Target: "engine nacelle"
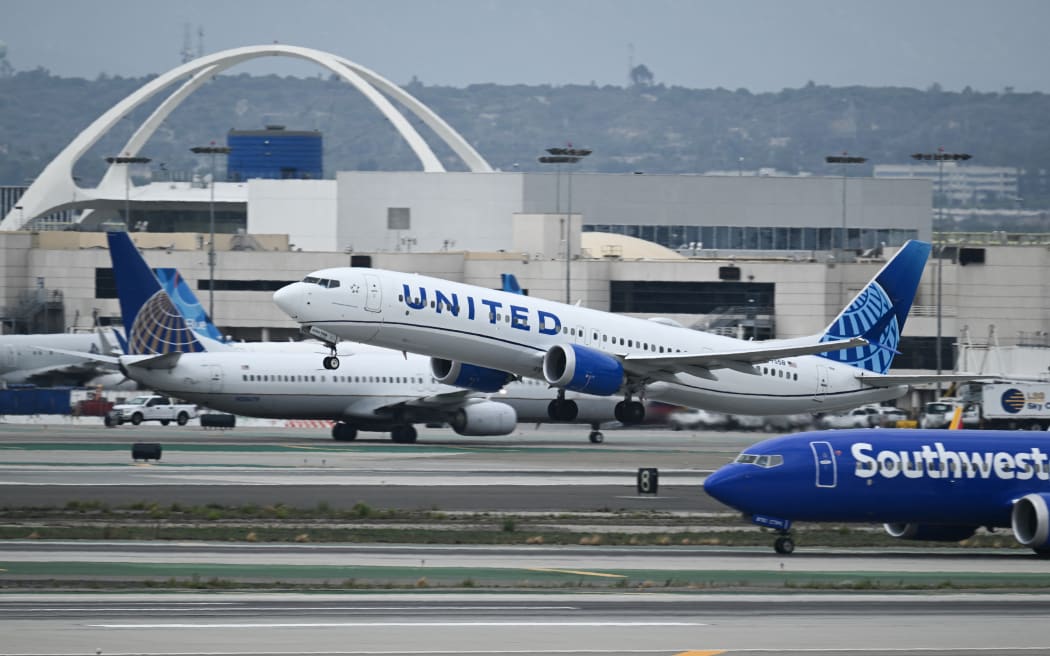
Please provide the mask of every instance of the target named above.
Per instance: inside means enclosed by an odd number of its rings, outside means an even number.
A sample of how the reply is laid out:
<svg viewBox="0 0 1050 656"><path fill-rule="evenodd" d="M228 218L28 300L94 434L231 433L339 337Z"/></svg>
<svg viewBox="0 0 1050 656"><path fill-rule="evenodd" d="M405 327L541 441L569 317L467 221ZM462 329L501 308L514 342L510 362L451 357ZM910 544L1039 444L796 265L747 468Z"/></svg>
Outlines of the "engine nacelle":
<svg viewBox="0 0 1050 656"><path fill-rule="evenodd" d="M889 535L895 538L906 540L915 540L953 542L964 540L972 536L976 532L977 526L942 525L907 523L888 523L883 526Z"/></svg>
<svg viewBox="0 0 1050 656"><path fill-rule="evenodd" d="M457 410L449 423L456 432L461 435L481 436L504 435L511 433L517 425L517 417L514 408L504 403L492 401L484 401L465 406Z"/></svg>
<svg viewBox="0 0 1050 656"><path fill-rule="evenodd" d="M1040 552L1050 549L1050 498L1050 494L1031 493L1021 498L1016 501L1011 512L1011 523L1014 536L1019 543Z"/></svg>
<svg viewBox="0 0 1050 656"><path fill-rule="evenodd" d="M431 358L431 370L437 381L445 384L483 392L497 392L508 382L514 379L514 376L506 372L439 358Z"/></svg>
<svg viewBox="0 0 1050 656"><path fill-rule="evenodd" d="M545 378L549 384L574 391L603 396L609 396L619 392L624 380L624 370L619 360L603 352L573 344L563 344L552 347L545 355L543 361L543 371Z"/></svg>

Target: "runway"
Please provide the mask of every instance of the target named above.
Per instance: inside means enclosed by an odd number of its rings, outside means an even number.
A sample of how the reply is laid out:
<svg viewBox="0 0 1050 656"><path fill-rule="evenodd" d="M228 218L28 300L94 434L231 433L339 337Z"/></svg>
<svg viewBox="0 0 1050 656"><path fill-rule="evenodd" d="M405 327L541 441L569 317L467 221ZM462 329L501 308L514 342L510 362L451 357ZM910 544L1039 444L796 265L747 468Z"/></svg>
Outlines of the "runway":
<svg viewBox="0 0 1050 656"><path fill-rule="evenodd" d="M1050 577L1044 562L1017 549L841 549L809 547L786 559L773 555L768 547L492 545L13 540L0 542L0 578L36 582L46 590L58 583L156 585L157 592L0 592L0 655L73 654L351 655L524 654L872 654L1045 653L1042 627L1050 610ZM120 428L0 424L0 496L6 509L98 500L116 506L138 502L247 504L350 508L360 501L377 508L531 514L638 512L645 517L688 517L728 511L702 493L703 478L763 434L608 430L603 445L590 445L579 427L524 428L505 438L464 438L425 428L417 445L395 445L384 439L335 444L324 430L239 429L224 433L156 427ZM659 494L639 495L634 484L640 466L659 469ZM160 462L134 463L129 448L136 441L162 443ZM162 591L168 581L200 582L203 590L193 593ZM247 591L280 581L317 592ZM929 594L937 589L968 591L964 594Z"/></svg>
<svg viewBox="0 0 1050 656"><path fill-rule="evenodd" d="M392 594L348 595L227 594L199 595L89 595L0 595L0 623L5 629L0 654L210 654L219 655L272 654L420 655L449 654L495 655L514 654L748 654L755 653L844 655L989 653L1011 655L1045 653L1045 641L1040 629L1050 608L1050 599L1044 596L1005 595L986 598L827 595L769 596L765 595L569 594L560 595Z"/></svg>
<svg viewBox="0 0 1050 656"><path fill-rule="evenodd" d="M10 505L60 507L71 501L96 501L112 505L132 503L249 504L312 507L323 501L334 508L350 508L361 502L377 508L460 511L586 511L603 509L687 511L713 510L721 507L702 493L702 478L756 438L750 434L712 434L645 430L609 431L606 444L590 445L581 434L569 427L524 428L511 436L496 438L461 438L448 431L424 428L416 445L396 445L385 439L336 443L322 430L249 429L218 433L196 429L149 427L108 429L100 427L49 427L0 424L0 496ZM163 454L160 462L136 463L130 459L130 446L138 441L162 443ZM661 484L656 495L637 495L637 470L642 467L658 469Z"/></svg>

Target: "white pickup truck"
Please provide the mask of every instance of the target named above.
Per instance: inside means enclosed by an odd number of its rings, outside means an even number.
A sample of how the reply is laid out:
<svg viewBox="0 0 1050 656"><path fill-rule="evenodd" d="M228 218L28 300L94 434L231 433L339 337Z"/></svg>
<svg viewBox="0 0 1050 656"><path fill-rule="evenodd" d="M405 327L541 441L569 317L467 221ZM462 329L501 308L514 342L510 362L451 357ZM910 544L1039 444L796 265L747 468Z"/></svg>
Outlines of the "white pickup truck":
<svg viewBox="0 0 1050 656"><path fill-rule="evenodd" d="M166 426L173 420L180 426L184 425L192 418L197 416L197 407L192 404L173 403L169 397L160 395L141 395L132 398L124 403L115 405L105 418L105 425L109 427L118 426L126 422L136 425L140 424L144 421L157 421Z"/></svg>

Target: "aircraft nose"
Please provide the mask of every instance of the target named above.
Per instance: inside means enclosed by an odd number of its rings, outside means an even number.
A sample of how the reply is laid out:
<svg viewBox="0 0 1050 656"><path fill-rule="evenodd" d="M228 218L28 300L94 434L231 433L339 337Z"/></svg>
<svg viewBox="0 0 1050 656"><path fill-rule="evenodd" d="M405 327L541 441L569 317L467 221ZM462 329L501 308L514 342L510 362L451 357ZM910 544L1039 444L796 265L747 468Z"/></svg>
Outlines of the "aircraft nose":
<svg viewBox="0 0 1050 656"><path fill-rule="evenodd" d="M302 293L301 288L302 283L297 282L284 286L273 293L273 300L276 305L293 319L299 319L301 312L300 306L301 306Z"/></svg>
<svg viewBox="0 0 1050 656"><path fill-rule="evenodd" d="M730 464L720 468L707 477L703 484L704 490L707 494L724 504L740 510L741 495L748 486L747 480L749 477L741 471L739 465Z"/></svg>

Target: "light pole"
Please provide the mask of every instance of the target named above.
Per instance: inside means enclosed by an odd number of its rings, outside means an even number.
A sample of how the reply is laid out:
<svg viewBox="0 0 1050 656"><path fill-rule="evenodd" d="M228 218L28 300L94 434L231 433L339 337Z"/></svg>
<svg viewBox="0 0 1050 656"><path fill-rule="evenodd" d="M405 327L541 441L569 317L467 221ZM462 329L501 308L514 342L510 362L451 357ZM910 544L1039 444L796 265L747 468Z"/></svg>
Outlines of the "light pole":
<svg viewBox="0 0 1050 656"><path fill-rule="evenodd" d="M106 162L112 164L121 164L125 166L125 220L129 231L132 227L130 208L130 164L144 164L152 161L148 157L124 155L126 156L110 156L105 158Z"/></svg>
<svg viewBox="0 0 1050 656"><path fill-rule="evenodd" d="M542 156L538 158L539 162L545 164L558 164L556 171L556 212L560 214L560 164L574 164L592 153L591 149L572 148L571 144L567 147L554 147L546 149L548 156ZM565 250L566 260L565 283L565 302L571 305L571 228L572 206L572 184L571 169L567 169L568 179L568 212L564 222L565 230Z"/></svg>
<svg viewBox="0 0 1050 656"><path fill-rule="evenodd" d="M936 338L935 342L936 356L936 367L938 376L942 373L942 292L943 252L944 248L943 237L943 207L947 199L944 188L943 175L944 161L965 161L971 159L972 155L964 153L945 153L943 148L938 148L937 153L912 153L911 158L917 161L936 161L938 165L938 189L941 201L937 203L938 214L935 240L937 245L936 290ZM938 398L941 393L941 387L938 382Z"/></svg>
<svg viewBox="0 0 1050 656"><path fill-rule="evenodd" d="M208 256L209 272L209 307L208 314L210 319L214 322L214 271L216 262L215 247L215 224L214 201L215 177L215 156L219 154L228 155L231 149L225 146L216 146L213 142L208 146L191 147L191 152L198 154L209 154L211 159L211 180L209 186L210 190L209 211L209 232L210 236Z"/></svg>
<svg viewBox="0 0 1050 656"><path fill-rule="evenodd" d="M847 186L848 165L853 164L863 164L868 160L864 157L850 156L845 151L839 156L825 156L825 162L831 164L838 164L842 165L842 175L843 179L842 194L842 223L839 244L839 252L836 260L841 261L847 246Z"/></svg>

